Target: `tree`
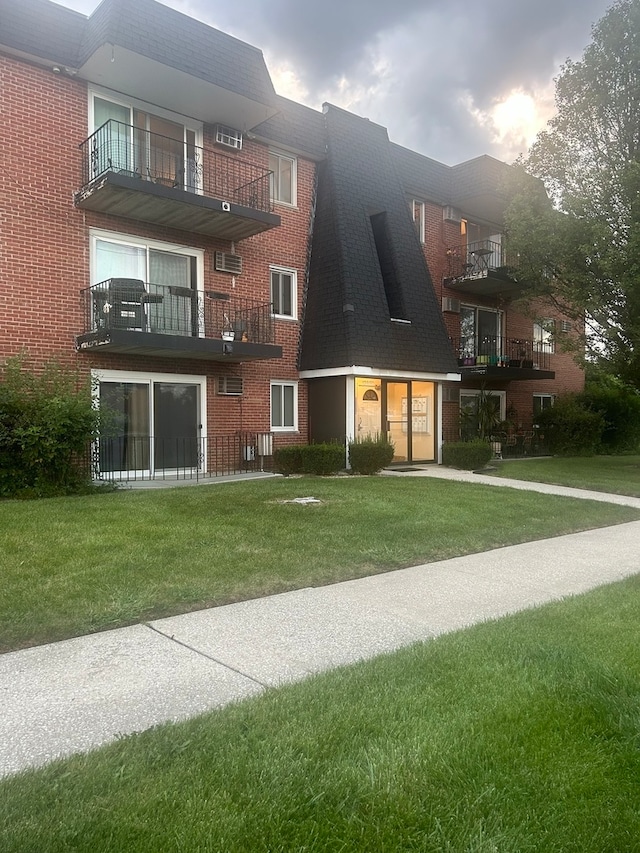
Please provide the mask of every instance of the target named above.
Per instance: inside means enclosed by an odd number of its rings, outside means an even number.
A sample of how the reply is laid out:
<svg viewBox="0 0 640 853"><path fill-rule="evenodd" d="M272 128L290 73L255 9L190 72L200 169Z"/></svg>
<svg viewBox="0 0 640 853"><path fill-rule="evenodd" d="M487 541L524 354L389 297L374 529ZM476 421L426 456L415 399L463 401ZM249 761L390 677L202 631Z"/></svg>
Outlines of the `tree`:
<svg viewBox="0 0 640 853"><path fill-rule="evenodd" d="M527 158L514 168L511 203L505 217L511 248L520 255L520 277L531 285L527 299L543 298L551 301L570 318L587 321L586 336L575 343L578 348L585 344L608 361L615 373L640 389L640 0L617 0L592 30L592 40L579 62L566 61L556 82L556 114L534 143Z"/></svg>

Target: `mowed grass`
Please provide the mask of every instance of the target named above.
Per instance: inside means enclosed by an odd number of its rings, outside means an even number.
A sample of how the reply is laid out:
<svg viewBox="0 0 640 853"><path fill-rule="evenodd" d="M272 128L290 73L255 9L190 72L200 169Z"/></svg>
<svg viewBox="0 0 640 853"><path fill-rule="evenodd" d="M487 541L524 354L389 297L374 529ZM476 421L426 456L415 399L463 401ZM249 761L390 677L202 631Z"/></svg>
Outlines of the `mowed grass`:
<svg viewBox="0 0 640 853"><path fill-rule="evenodd" d="M631 496L640 497L640 455L626 455L624 456L604 456L563 458L559 457L508 461L496 464L495 476L548 483Z"/></svg>
<svg viewBox="0 0 640 853"><path fill-rule="evenodd" d="M640 850L640 657L637 650L640 619L640 578L636 577L588 594L446 636L364 663L328 673L185 723L169 725L122 740L95 753L70 759L0 782L0 849L5 853L33 851L88 853L180 851L218 853L276 853L280 851L424 851L459 853L629 853Z"/></svg>
<svg viewBox="0 0 640 853"><path fill-rule="evenodd" d="M152 618L308 586L320 585L410 565L639 518L636 509L427 478L344 478L274 479L154 491L136 491L29 502L9 501L0 503L0 650L4 651L138 622ZM318 505L294 505L282 501L311 495L323 501Z"/></svg>

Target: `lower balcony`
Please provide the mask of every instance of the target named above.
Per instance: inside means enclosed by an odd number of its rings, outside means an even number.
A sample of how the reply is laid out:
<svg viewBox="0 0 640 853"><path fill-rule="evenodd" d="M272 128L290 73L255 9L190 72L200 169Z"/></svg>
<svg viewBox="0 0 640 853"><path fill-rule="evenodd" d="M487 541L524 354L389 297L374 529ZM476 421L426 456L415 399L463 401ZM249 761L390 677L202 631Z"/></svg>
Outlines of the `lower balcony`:
<svg viewBox="0 0 640 853"><path fill-rule="evenodd" d="M476 377L480 380L493 379L504 381L554 379L556 374L551 369L551 351L549 345L535 341L497 336L489 336L479 339L472 336L451 339L458 362L459 370L465 380Z"/></svg>
<svg viewBox="0 0 640 853"><path fill-rule="evenodd" d="M449 269L444 281L445 286L455 291L483 296L504 295L512 295L522 291L522 285L516 277L517 258L510 258L501 242L489 239L470 242L447 250Z"/></svg>
<svg viewBox="0 0 640 853"><path fill-rule="evenodd" d="M245 299L231 299L229 294L197 291L187 287L151 284L135 279L112 278L81 291L85 320L84 331L76 337L76 351L81 352L95 352L159 357L190 358L218 361L241 362L282 357L282 347L275 345L275 329L271 303L259 303Z"/></svg>

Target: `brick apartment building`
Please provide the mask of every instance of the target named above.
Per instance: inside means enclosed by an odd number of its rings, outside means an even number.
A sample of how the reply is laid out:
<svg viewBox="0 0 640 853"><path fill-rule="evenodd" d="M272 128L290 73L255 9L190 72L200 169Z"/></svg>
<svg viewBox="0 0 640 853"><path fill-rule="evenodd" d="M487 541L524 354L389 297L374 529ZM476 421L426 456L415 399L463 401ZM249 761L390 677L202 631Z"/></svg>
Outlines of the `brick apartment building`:
<svg viewBox="0 0 640 853"><path fill-rule="evenodd" d="M549 314L536 323L512 307L520 288L501 236L503 164L484 156L452 168L391 143L384 128L328 104L321 113L277 96L260 51L152 0L106 0L88 17L45 0L0 0L0 70L2 111L0 349L2 359L26 349L33 367L55 357L92 377L101 405L110 411L110 438L102 440L97 461L102 476L150 475L177 470L215 471L234 453L246 461L269 453L274 445L347 437L387 430L395 443L397 461L438 461L442 441L458 435L460 408L471 407L482 386L492 390L519 430L530 430L534 408L548 405L555 394L582 387L582 372L554 345L558 334L571 333Z"/></svg>

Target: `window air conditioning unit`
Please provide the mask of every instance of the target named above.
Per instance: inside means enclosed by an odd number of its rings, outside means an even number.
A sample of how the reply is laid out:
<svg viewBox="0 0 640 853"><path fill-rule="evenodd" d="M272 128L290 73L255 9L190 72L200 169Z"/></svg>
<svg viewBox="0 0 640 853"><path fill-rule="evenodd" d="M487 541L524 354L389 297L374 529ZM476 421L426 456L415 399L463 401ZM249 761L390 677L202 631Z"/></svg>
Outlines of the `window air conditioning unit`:
<svg viewBox="0 0 640 853"><path fill-rule="evenodd" d="M216 125L216 143L238 150L242 150L242 132L238 130L222 125Z"/></svg>
<svg viewBox="0 0 640 853"><path fill-rule="evenodd" d="M457 209L452 206L445 206L443 209L443 220L448 222L459 223L461 222L461 213Z"/></svg>
<svg viewBox="0 0 640 853"><path fill-rule="evenodd" d="M442 311L445 312L456 313L460 313L461 307L460 300L450 297L442 297Z"/></svg>
<svg viewBox="0 0 640 853"><path fill-rule="evenodd" d="M214 266L216 271L224 272L238 275L242 273L242 259L240 256L220 251L215 251L214 258Z"/></svg>
<svg viewBox="0 0 640 853"><path fill-rule="evenodd" d="M457 405L460 401L460 391L459 387L455 386L442 386L442 398L443 402L456 403Z"/></svg>
<svg viewBox="0 0 640 853"><path fill-rule="evenodd" d="M572 324L571 322L566 320L562 320L560 324L560 329L562 333L567 333L571 331L572 329Z"/></svg>
<svg viewBox="0 0 640 853"><path fill-rule="evenodd" d="M233 376L219 376L217 383L217 391L218 395L229 396L241 396L243 393L243 378L239 376Z"/></svg>

